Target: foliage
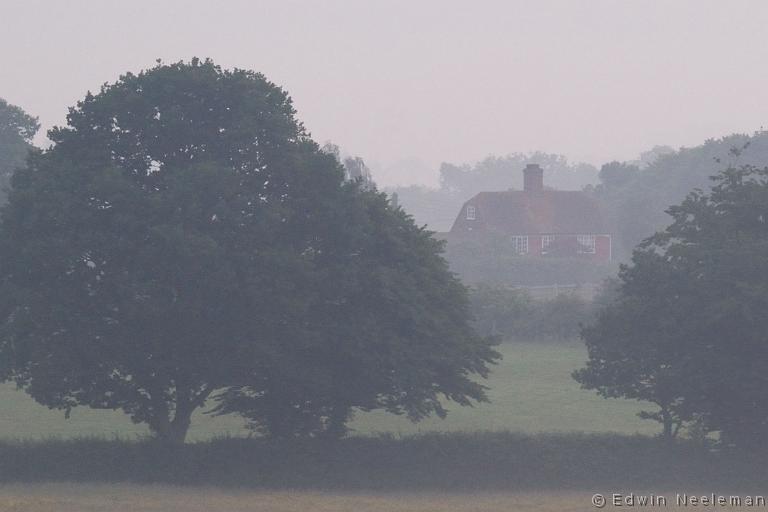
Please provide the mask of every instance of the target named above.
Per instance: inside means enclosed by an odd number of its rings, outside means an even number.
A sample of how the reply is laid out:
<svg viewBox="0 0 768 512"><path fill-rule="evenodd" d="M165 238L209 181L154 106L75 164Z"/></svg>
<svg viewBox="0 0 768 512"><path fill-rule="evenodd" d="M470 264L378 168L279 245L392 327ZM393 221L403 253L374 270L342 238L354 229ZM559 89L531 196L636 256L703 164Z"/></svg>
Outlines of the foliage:
<svg viewBox="0 0 768 512"><path fill-rule="evenodd" d="M663 426L663 437L673 438L684 421L690 419L690 412L681 399L680 388L686 377L679 362L684 361L685 351L674 341L683 334L677 316L670 317L670 313L679 305L678 283L663 263L660 256L653 254L637 254L635 275L630 277L628 268L623 268L620 275L623 283L618 300L610 304L598 314L596 323L584 329L582 335L590 352L587 367L574 373L574 377L585 389L593 389L606 398L620 397L651 402L659 407L658 411L641 411L640 418L659 420ZM632 285L626 284L630 282L644 285L638 296L631 294Z"/></svg>
<svg viewBox="0 0 768 512"><path fill-rule="evenodd" d="M675 153L675 149L670 146L664 145L655 145L649 150L642 152L637 160L630 162L631 165L635 165L641 169L643 169L655 163L660 158L668 154Z"/></svg>
<svg viewBox="0 0 768 512"><path fill-rule="evenodd" d="M613 276L603 280L594 297L593 298L593 305L595 309L595 313L616 301L620 295L620 288L621 284L618 278Z"/></svg>
<svg viewBox="0 0 768 512"><path fill-rule="evenodd" d="M270 328L269 312L279 312L280 301L269 303L263 293L288 284L264 275L259 266L276 268L275 261L283 261L286 268L299 263L285 258L283 247L268 248L266 240L277 237L281 216L288 227L298 225L296 207L308 189L339 187L335 161L319 156L297 122L288 96L255 72L223 71L211 63L194 60L189 64L160 65L139 75L127 74L95 95L89 94L68 114L68 126L51 129L52 148L30 160L28 168L16 173L2 229L3 359L12 363L12 378L39 402L68 411L76 405L123 410L136 422L147 423L158 437L179 442L184 439L192 411L201 406L213 390L224 384L242 359L241 348ZM298 230L285 229L282 236L300 235Z"/></svg>
<svg viewBox="0 0 768 512"><path fill-rule="evenodd" d="M376 187L370 170L361 156L342 156L339 146L330 142L326 142L321 149L324 152L333 155L343 166L346 179L352 181L359 181L366 188L371 189Z"/></svg>
<svg viewBox="0 0 768 512"><path fill-rule="evenodd" d="M340 253L308 291L313 298L310 314L304 319L307 331L302 340L292 342L302 359L300 364L282 365L276 368L277 374L268 368L253 377L248 385L233 387L223 394L219 412L243 412L256 429L277 436L342 435L354 409L366 411L380 408L395 414L404 414L414 422L432 413L444 418L447 412L440 400L442 396L461 405L470 405L470 400L485 401L485 388L468 377L473 374L487 377L487 364L499 356L490 347L491 340L478 337L471 326L469 306L463 285L450 273L444 260L439 255L443 246L429 232L417 227L401 209L393 210L384 194L368 191L359 193L367 210L346 215L360 220L357 230L324 251Z"/></svg>
<svg viewBox="0 0 768 512"><path fill-rule="evenodd" d="M675 426L686 420L697 419L710 431L719 431L726 442L745 444L763 442L768 431L768 387L764 367L768 359L768 318L764 313L768 304L768 260L764 257L768 248L768 170L744 165L738 169L730 168L716 176L711 192L694 191L678 206L669 209L673 222L668 228L643 242L633 253L633 266L622 267L620 297L600 314L597 322L583 333L590 355L587 367L574 375L582 384L606 396L619 396L651 400L661 407L656 419L663 420L666 436L673 435Z"/></svg>
<svg viewBox="0 0 768 512"><path fill-rule="evenodd" d="M578 338L581 325L592 321L593 309L588 301L574 294L563 293L549 299L535 301L525 289L480 284L472 290L470 295L477 330L482 334L495 335L507 340L566 340Z"/></svg>
<svg viewBox="0 0 768 512"><path fill-rule="evenodd" d="M224 71L209 61L159 65L137 75L129 73L71 108L67 126L51 129L52 148L31 159L27 168L16 173L0 236L3 326L0 359L6 363L5 374L41 403L67 411L78 405L125 411L136 422L146 423L161 440L183 442L193 413L217 390L225 389L222 410L242 412L275 434L307 430L302 420L291 417L295 406L341 430L351 406L380 407L418 419L433 412L443 414L438 393L462 404L485 399L484 387L469 378L474 374L485 376L496 352L470 329L465 290L448 272L438 243L400 211L391 209L385 196L346 181L337 159L320 151L297 120L289 96L258 73L242 70ZM247 410L233 408L233 398L253 397Z"/></svg>
<svg viewBox="0 0 768 512"><path fill-rule="evenodd" d="M392 209L384 195L347 181L335 157L323 153L298 124L288 95L255 72L222 70L209 61L187 63L160 65L138 75L129 74L79 103L68 115L68 126L49 132L55 145L14 177L14 192L4 213L2 282L5 291L2 358L11 363L7 373L39 402L68 411L76 405L123 410L135 421L146 423L159 438L177 442L184 440L192 414L216 390L223 389L219 412L240 412L273 435L342 433L351 408L384 408L416 420L432 413L445 415L438 394L463 405L485 398L484 387L470 378L474 373L484 377L497 354L471 330L465 288L449 273L440 253L443 246L400 211Z"/></svg>
<svg viewBox="0 0 768 512"><path fill-rule="evenodd" d="M385 190L398 198L398 203L406 211L413 216L417 224L426 226L431 230L442 232L446 232L450 230L466 198L461 194L440 189L417 185L391 187Z"/></svg>
<svg viewBox="0 0 768 512"><path fill-rule="evenodd" d="M603 187L610 189L614 189L622 187L626 185L634 179L639 171L637 166L616 161L602 165L599 174L599 178Z"/></svg>
<svg viewBox="0 0 768 512"><path fill-rule="evenodd" d="M597 170L591 165L580 163L570 163L565 156L540 152L531 153L512 153L503 157L489 156L473 166L442 163L440 170L440 184L442 190L459 192L465 200L480 192L514 189L522 189L523 182L522 171L528 163L538 164L544 169L546 185L561 189L579 190L585 186L596 182Z"/></svg>
<svg viewBox="0 0 768 512"><path fill-rule="evenodd" d="M475 324L478 332L498 336L504 339L512 338L515 334L519 333L521 320L530 312L532 299L526 291L520 289L482 284L471 289L470 297Z"/></svg>
<svg viewBox="0 0 768 512"><path fill-rule="evenodd" d="M152 441L135 442L97 439L55 440L33 443L0 443L0 483L41 482L71 482L193 485L236 488L374 491L433 491L462 492L526 490L540 496L542 492L577 488L583 498L585 489L660 488L697 488L703 481L718 488L763 488L767 482L764 468L765 448L750 454L707 451L690 442L664 443L650 437L603 434L523 434L512 432L466 432L462 433L433 433L411 436L352 437L331 443L316 439L221 439L179 446L160 445Z"/></svg>
<svg viewBox="0 0 768 512"><path fill-rule="evenodd" d="M633 248L645 238L664 228L669 221L665 212L670 206L681 203L690 191L697 188L706 189L710 186L709 177L717 173L725 166L752 165L763 166L768 159L768 132L760 131L751 135L735 134L717 139L709 139L699 146L672 151L667 147L657 147L641 155L641 161L624 164L626 170L636 163L642 169L638 172L626 172L633 178L609 185L605 181L598 191L606 209L608 218L613 220L614 254L617 259L626 261L631 255Z"/></svg>
<svg viewBox="0 0 768 512"><path fill-rule="evenodd" d="M32 146L32 140L39 128L38 119L28 115L19 107L7 103L4 99L0 98L0 203L4 202L12 173L24 164L28 153Z"/></svg>

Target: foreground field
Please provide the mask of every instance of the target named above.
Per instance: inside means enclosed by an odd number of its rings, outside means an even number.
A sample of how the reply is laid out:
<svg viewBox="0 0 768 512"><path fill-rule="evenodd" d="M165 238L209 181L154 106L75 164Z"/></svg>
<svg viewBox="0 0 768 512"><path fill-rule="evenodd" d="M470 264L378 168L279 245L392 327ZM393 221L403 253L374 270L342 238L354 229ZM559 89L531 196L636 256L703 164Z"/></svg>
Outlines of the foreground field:
<svg viewBox="0 0 768 512"><path fill-rule="evenodd" d="M426 493L355 494L347 493L227 491L216 489L195 489L153 486L115 485L32 485L0 487L0 512L93 512L107 510L114 512L142 511L147 512L207 512L213 510L227 512L457 512L506 512L511 511L536 512L562 512L596 510L591 504L592 493L576 492L542 492L442 494ZM673 499L667 508L678 508ZM723 511L734 508L717 506ZM675 492L663 493L671 498ZM618 508L608 505L605 509Z"/></svg>
<svg viewBox="0 0 768 512"><path fill-rule="evenodd" d="M588 391L582 390L570 376L571 371L581 366L587 357L583 346L576 342L559 344L512 343L499 346L504 358L495 368L489 382L491 403L472 408L450 407L451 412L446 420L431 418L415 425L403 418L379 412L360 414L351 426L357 434L387 433L404 434L439 431L474 431L563 432L570 431L656 434L659 428L651 422L642 421L634 415L642 407L637 402L618 400L605 400ZM91 410L84 408L74 409L69 420L65 420L62 412L49 410L39 405L9 384L0 385L0 402L4 412L0 417L0 439L39 439L52 437L65 438L93 436L130 438L148 433L143 426L133 424L120 412ZM199 413L194 417L189 439L195 441L224 435L239 436L248 434L238 417L214 417Z"/></svg>
<svg viewBox="0 0 768 512"><path fill-rule="evenodd" d="M538 494L528 493L458 494L454 495L436 494L383 494L373 495L294 492L290 493L233 491L121 485L100 486L86 485L42 485L38 486L15 486L0 488L0 512L85 512L107 510L114 512L140 511L147 512L207 512L213 510L231 512L370 512L443 512L458 511L497 512L514 510L543 512L584 510L590 499L589 495L581 493L558 493Z"/></svg>

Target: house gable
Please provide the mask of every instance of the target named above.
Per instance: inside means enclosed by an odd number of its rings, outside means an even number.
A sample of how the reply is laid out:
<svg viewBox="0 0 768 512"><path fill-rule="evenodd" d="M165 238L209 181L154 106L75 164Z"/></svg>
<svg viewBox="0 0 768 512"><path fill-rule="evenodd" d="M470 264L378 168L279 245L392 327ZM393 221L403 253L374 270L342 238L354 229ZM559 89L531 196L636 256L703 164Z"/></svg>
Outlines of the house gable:
<svg viewBox="0 0 768 512"><path fill-rule="evenodd" d="M583 191L564 191L544 189L540 180L541 170L539 166L529 166L525 169L526 179L526 189L522 191L482 192L465 202L450 231L452 236L493 236L528 237L517 245L529 247L524 254L539 255L548 255L547 249L551 247L550 255L558 248L573 245L572 249L560 249L565 252L602 259L610 259L610 237L607 224L596 199Z"/></svg>

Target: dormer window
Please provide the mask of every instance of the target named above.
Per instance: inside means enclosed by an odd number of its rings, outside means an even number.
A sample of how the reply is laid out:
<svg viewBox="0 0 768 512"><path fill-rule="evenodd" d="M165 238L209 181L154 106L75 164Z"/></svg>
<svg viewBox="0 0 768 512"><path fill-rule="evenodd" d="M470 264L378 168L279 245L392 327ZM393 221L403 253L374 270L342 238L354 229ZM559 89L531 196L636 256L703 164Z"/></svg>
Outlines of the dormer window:
<svg viewBox="0 0 768 512"><path fill-rule="evenodd" d="M466 220L472 220L472 221L476 220L476 208L473 206L467 206L466 211Z"/></svg>

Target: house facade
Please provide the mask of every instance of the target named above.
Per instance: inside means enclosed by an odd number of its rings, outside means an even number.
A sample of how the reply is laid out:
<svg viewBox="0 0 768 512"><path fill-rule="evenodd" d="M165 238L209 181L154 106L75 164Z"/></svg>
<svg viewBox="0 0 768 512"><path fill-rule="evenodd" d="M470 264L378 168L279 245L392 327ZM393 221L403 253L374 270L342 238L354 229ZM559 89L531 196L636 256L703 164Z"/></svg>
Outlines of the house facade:
<svg viewBox="0 0 768 512"><path fill-rule="evenodd" d="M524 170L524 189L520 191L482 192L474 196L464 204L450 231L450 236L465 238L506 237L517 254L535 257L575 257L609 262L612 258L611 237L598 202L587 193L580 191L565 191L544 189L543 170L539 165L529 163Z"/></svg>

